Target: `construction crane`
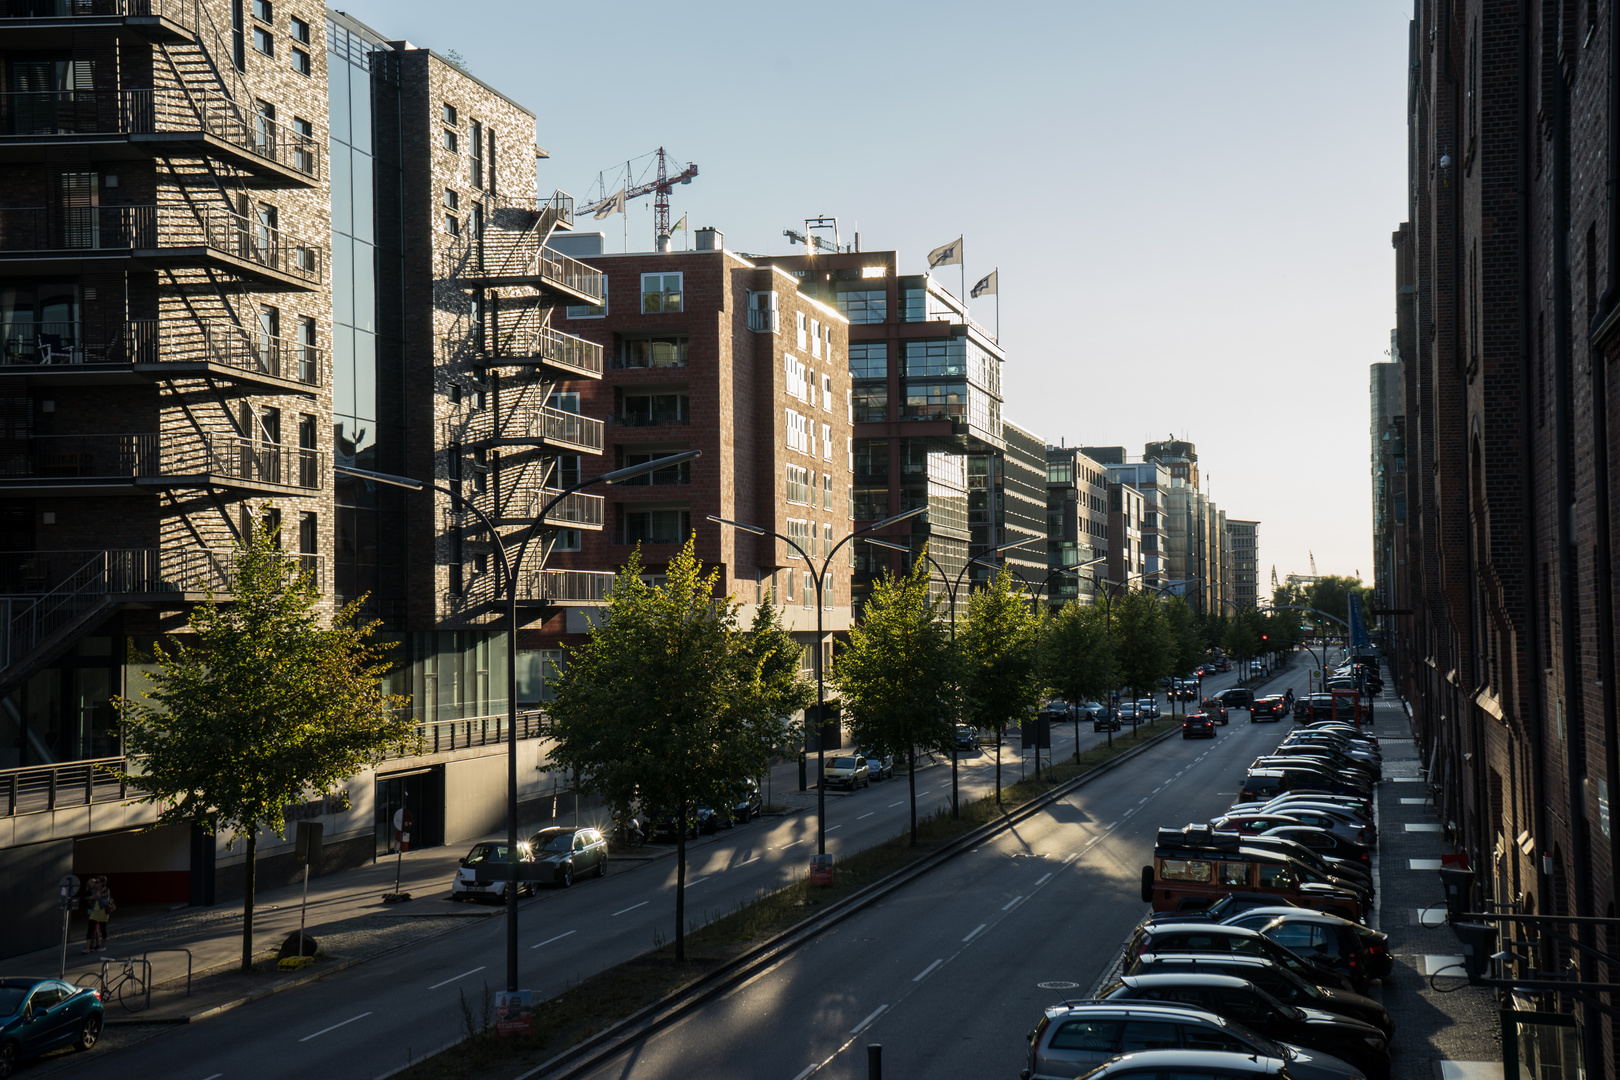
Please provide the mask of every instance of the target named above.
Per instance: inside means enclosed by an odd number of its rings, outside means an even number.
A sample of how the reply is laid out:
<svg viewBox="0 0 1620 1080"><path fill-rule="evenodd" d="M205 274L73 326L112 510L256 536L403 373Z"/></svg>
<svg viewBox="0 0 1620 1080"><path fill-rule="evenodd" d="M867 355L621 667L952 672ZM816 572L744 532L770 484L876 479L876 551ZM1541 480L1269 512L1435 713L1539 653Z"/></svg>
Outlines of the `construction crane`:
<svg viewBox="0 0 1620 1080"><path fill-rule="evenodd" d="M1279 588L1279 581L1276 566L1274 564L1271 570L1271 587L1274 591Z"/></svg>
<svg viewBox="0 0 1620 1080"><path fill-rule="evenodd" d="M655 193L654 214L654 248L658 250L669 235L670 221L669 195L674 184L689 184L699 171L698 166L690 162L677 174L669 176L667 154L663 146L643 157L656 157L656 177L636 183L633 163L640 158L625 162L623 196L626 201L651 193ZM606 187L605 173L599 172L596 188L597 198L583 206L576 208L576 216L590 214L612 204L618 196L618 192L609 192Z"/></svg>
<svg viewBox="0 0 1620 1080"><path fill-rule="evenodd" d="M1313 580L1318 580L1319 578L1317 567L1314 557L1314 551L1308 551L1311 569L1311 575Z"/></svg>

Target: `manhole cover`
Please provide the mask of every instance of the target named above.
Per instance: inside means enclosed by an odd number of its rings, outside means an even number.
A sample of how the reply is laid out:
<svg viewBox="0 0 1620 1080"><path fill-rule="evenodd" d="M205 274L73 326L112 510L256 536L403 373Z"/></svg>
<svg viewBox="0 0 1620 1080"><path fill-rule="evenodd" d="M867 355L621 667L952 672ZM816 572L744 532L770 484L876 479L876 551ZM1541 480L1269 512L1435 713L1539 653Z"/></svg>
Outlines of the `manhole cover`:
<svg viewBox="0 0 1620 1080"><path fill-rule="evenodd" d="M1078 988L1078 984L1073 982L1057 980L1059 981L1048 981L1037 984L1037 988L1048 990L1066 990Z"/></svg>

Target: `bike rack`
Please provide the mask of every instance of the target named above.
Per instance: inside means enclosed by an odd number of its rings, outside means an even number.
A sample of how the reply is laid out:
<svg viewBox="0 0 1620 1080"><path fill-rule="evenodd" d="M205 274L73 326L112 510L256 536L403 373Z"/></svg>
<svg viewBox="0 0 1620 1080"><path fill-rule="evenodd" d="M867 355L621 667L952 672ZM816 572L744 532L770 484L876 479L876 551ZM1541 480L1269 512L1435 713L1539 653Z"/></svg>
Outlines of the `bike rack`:
<svg viewBox="0 0 1620 1080"><path fill-rule="evenodd" d="M100 990L105 995L111 996L108 981L109 965L116 965L118 974L122 974L125 965L140 965L144 972L144 994L145 1000L141 1008L146 1009L150 1007L151 987L151 962L144 957L138 958L121 959L105 957L101 958L101 969L98 977ZM183 950L152 950L156 951L185 951ZM114 985L122 981L115 978ZM85 978L81 974L80 979ZM84 985L81 981L78 985Z"/></svg>
<svg viewBox="0 0 1620 1080"><path fill-rule="evenodd" d="M187 956L186 997L191 996L191 989L194 957L191 950L183 947L152 949L143 954L142 961L147 964L148 976L148 998L150 994L150 979L151 965L148 958L154 953L183 953Z"/></svg>

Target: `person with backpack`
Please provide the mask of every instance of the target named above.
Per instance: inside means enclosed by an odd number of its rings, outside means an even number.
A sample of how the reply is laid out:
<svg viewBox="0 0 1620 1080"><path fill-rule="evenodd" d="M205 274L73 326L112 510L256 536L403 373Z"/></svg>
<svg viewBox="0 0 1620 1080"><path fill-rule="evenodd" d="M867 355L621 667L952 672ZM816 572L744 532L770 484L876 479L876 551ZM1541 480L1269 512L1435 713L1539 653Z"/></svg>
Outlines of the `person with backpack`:
<svg viewBox="0 0 1620 1080"><path fill-rule="evenodd" d="M110 916L116 907L104 876L95 876L89 880L87 894L87 945L85 953L107 951L107 929Z"/></svg>

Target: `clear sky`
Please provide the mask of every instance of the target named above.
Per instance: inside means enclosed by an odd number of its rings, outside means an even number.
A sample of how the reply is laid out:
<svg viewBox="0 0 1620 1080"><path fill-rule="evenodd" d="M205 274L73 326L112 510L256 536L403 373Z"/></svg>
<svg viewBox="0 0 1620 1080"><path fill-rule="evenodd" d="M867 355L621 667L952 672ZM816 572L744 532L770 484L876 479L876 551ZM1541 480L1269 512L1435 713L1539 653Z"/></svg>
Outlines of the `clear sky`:
<svg viewBox="0 0 1620 1080"><path fill-rule="evenodd" d="M900 251L902 272L922 272L927 250L963 235L968 284L999 266L1006 417L1054 443L1141 446L1170 434L1196 442L1206 488L1229 517L1259 520L1261 593L1271 571L1309 573L1308 551L1323 573L1372 575L1368 364L1384 360L1395 312L1391 234L1403 218L1408 0L1167 0L1159 3L906 0L772 4L749 2L558 4L510 0L348 0L345 10L390 37L462 56L473 73L539 114L540 182L584 198L599 174L661 146L702 171L672 198L672 218L723 230L728 248L780 254L807 216L837 215L845 241L859 228L864 249ZM629 249L651 248L651 195L629 204ZM995 298L980 298L974 317L994 328ZM610 251L621 248L621 218L604 221ZM939 272L954 292L960 279L953 266Z"/></svg>

